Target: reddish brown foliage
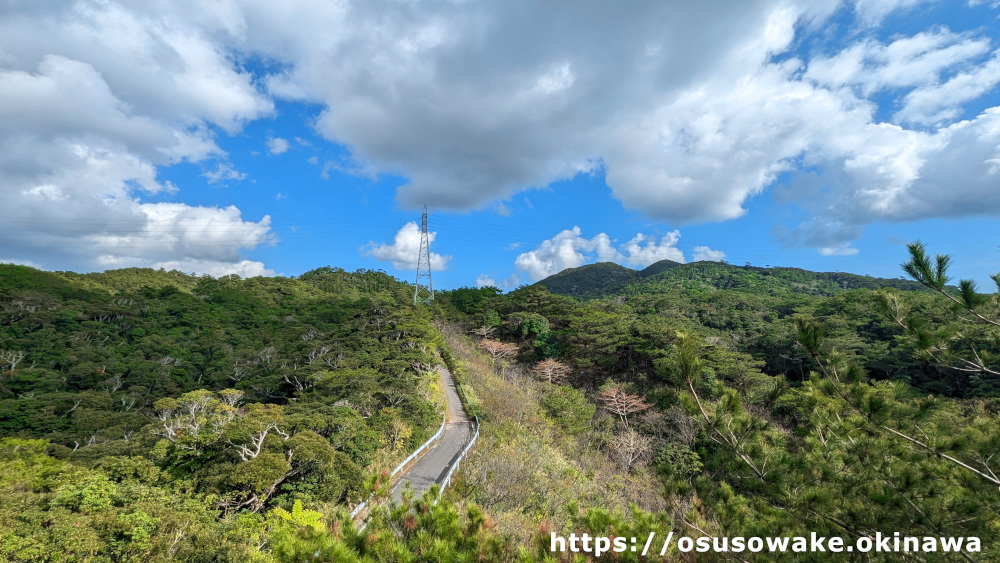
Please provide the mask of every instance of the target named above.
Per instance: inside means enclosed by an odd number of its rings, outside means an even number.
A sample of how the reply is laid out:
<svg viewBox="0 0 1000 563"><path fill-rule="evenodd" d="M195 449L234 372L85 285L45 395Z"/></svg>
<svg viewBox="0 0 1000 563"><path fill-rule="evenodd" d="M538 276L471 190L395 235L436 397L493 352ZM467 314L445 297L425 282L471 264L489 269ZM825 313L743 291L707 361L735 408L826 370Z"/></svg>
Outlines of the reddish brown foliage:
<svg viewBox="0 0 1000 563"><path fill-rule="evenodd" d="M613 386L604 389L598 394L597 399L611 412L618 415L628 428L627 415L643 411L651 407L651 405L638 395L628 393L617 386Z"/></svg>
<svg viewBox="0 0 1000 563"><path fill-rule="evenodd" d="M484 339L478 344L479 348L483 350L490 355L494 362L501 359L507 359L516 356L518 350L517 345L488 339Z"/></svg>

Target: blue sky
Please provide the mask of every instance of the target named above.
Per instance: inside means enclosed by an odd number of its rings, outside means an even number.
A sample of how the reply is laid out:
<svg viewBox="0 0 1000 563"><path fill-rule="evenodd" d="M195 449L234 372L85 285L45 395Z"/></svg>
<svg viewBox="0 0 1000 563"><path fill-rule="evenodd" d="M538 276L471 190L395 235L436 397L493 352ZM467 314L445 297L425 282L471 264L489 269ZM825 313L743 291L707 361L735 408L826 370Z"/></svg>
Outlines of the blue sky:
<svg viewBox="0 0 1000 563"><path fill-rule="evenodd" d="M56 270L96 271L125 266L163 267L214 275L296 275L319 266L382 269L405 280L413 279L420 204L429 205L437 288L492 284L509 289L571 267L606 259L639 269L658 259L702 259L898 277L906 243L921 238L932 251L953 254L955 277L974 277L986 290L989 275L1000 269L1000 89L1000 11L990 2L883 0L804 2L769 0L693 5L579 3L572 12L538 8L535 2L306 2L277 5L228 0L208 5L181 2L152 7L112 2L73 2L57 5L8 4L0 13L0 189L0 259Z"/></svg>

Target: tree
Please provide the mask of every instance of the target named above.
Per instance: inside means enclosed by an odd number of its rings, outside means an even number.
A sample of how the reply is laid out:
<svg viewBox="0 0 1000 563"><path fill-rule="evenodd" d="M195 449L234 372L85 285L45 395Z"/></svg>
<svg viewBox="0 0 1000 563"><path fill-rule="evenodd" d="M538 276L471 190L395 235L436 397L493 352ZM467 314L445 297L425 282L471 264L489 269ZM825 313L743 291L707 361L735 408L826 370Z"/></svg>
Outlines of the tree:
<svg viewBox="0 0 1000 563"><path fill-rule="evenodd" d="M606 386L598 393L597 398L607 410L618 416L628 430L630 427L628 421L628 415L644 411L652 406L638 395L625 392L619 385L611 384Z"/></svg>
<svg viewBox="0 0 1000 563"><path fill-rule="evenodd" d="M617 306L606 303L589 303L573 312L569 318L569 324L567 332L567 340L572 349L571 353L567 354L572 360L577 368L590 373L595 387L601 373L607 374L618 367L631 368L624 361L621 353L631 342L629 329L632 319L631 311L626 307Z"/></svg>
<svg viewBox="0 0 1000 563"><path fill-rule="evenodd" d="M892 384L877 386L868 385L860 368L853 364L845 364L842 357L832 353L825 361L821 358L822 330L812 323L800 319L798 323L800 342L814 359L826 383L819 389L826 394L840 400L840 408L861 415L869 431L874 430L888 433L914 446L919 450L959 467L995 486L1000 486L1000 479L995 471L1000 471L1000 467L995 468L990 465L991 457L978 456L979 460L966 462L946 453L948 448L938 448L927 436L923 428L934 421L934 412L940 404L931 398L911 405L899 399L900 389ZM979 436L990 443L995 437Z"/></svg>
<svg viewBox="0 0 1000 563"><path fill-rule="evenodd" d="M20 363L24 360L27 354L24 350L0 350L0 373L10 371L14 371Z"/></svg>
<svg viewBox="0 0 1000 563"><path fill-rule="evenodd" d="M609 446L612 458L626 471L630 471L647 463L652 447L652 439L630 428L626 428L625 430L615 433L610 441Z"/></svg>
<svg viewBox="0 0 1000 563"><path fill-rule="evenodd" d="M175 399L169 397L157 400L153 405L160 426L153 431L168 440L176 448L191 450L198 454L202 448L212 444L220 438L223 430L237 415L237 410L231 405L217 399L213 392L202 389L186 393ZM231 399L233 390L227 390L227 398Z"/></svg>
<svg viewBox="0 0 1000 563"><path fill-rule="evenodd" d="M503 368L502 361L515 357L517 354L518 348L515 344L502 342L488 339L483 339L478 345L479 348L487 353L492 359L495 373L499 375Z"/></svg>
<svg viewBox="0 0 1000 563"><path fill-rule="evenodd" d="M535 364L533 371L539 379L555 384L560 384L565 383L568 377L571 372L571 368L567 365L554 359L548 358Z"/></svg>
<svg viewBox="0 0 1000 563"><path fill-rule="evenodd" d="M261 453L265 441L272 431L279 434L286 440L290 436L279 428L279 424L283 422L283 407L279 405L261 404L254 403L248 406L243 412L236 423L229 428L229 435L228 442L234 449L241 460L245 462L258 457Z"/></svg>
<svg viewBox="0 0 1000 563"><path fill-rule="evenodd" d="M951 257L947 255L936 254L933 266L922 242L918 241L907 245L911 259L902 265L903 270L921 284L939 293L964 309L973 316L976 322L993 326L1000 327L1000 321L993 314L991 318L980 313L977 308L986 303L988 299L977 292L975 280L967 279L960 280L957 297L946 286L950 279L947 274L947 270L951 262ZM991 276L1000 291L1000 273ZM995 300L992 305L998 305Z"/></svg>
<svg viewBox="0 0 1000 563"><path fill-rule="evenodd" d="M505 320L506 331L510 334L521 339L522 342L530 342L535 339L539 338L549 332L550 328L550 324L547 318L540 314L531 312L516 312L508 315Z"/></svg>
<svg viewBox="0 0 1000 563"><path fill-rule="evenodd" d="M984 524L977 515L985 510L996 511L999 468L992 460L1000 432L995 419L974 406L964 413L955 402L931 396L915 396L910 387L899 381L868 381L863 371L834 350L826 351L822 330L812 321L798 320L799 342L813 359L817 368L803 385L801 396L808 415L807 456L797 456L796 463L805 462L802 471L823 474L830 492L839 496L836 502L812 503L799 507L857 535L871 537L881 525L909 526L912 535L966 536ZM796 477L804 490L820 488L802 474ZM785 502L796 505L802 497L788 496ZM975 561L968 553L962 553L967 561ZM852 505L859 508L844 511L843 507ZM817 500L817 492L808 496Z"/></svg>
<svg viewBox="0 0 1000 563"><path fill-rule="evenodd" d="M757 460L753 454L761 450L756 442L758 432L766 426L767 422L762 415L747 412L740 397L734 390L728 389L710 412L698 394L696 387L703 374L704 364L701 347L694 337L679 332L677 336L679 341L677 348L677 365L682 379L686 384L696 404L709 439L732 450L742 462L753 471L757 478L763 481L766 475L765 470L767 463Z"/></svg>
<svg viewBox="0 0 1000 563"><path fill-rule="evenodd" d="M594 404L588 401L583 392L570 386L560 385L552 388L539 402L548 416L568 434L578 434L589 427L593 418L596 408Z"/></svg>
<svg viewBox="0 0 1000 563"><path fill-rule="evenodd" d="M978 293L976 283L970 279L960 280L957 290L949 287L948 269L951 263L950 255L936 255L933 264L922 242L918 241L908 245L910 260L902 265L903 270L919 283L943 296L965 314L955 315L954 322L946 324L930 322L926 317L912 314L906 302L898 292L886 289L881 292L879 303L884 315L901 328L916 348L935 364L960 373L996 377L1000 376L1000 287L1000 273L991 277L997 285L999 293L989 296Z"/></svg>
<svg viewBox="0 0 1000 563"><path fill-rule="evenodd" d="M469 332L484 339L490 338L496 331L497 327L487 325L483 325L472 329Z"/></svg>

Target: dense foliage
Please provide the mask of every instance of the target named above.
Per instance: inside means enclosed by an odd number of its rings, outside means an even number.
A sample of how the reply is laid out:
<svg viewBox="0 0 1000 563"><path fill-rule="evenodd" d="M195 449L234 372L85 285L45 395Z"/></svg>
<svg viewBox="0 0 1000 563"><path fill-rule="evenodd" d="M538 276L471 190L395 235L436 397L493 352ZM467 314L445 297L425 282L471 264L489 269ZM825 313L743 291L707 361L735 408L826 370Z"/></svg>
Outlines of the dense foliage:
<svg viewBox="0 0 1000 563"><path fill-rule="evenodd" d="M444 291L430 308L409 305L412 288L379 273L320 269L295 279L193 278L184 274L135 270L84 276L2 266L0 343L0 551L7 560L155 561L586 561L587 556L550 553L549 534L589 533L623 538L673 531L684 536L835 536L854 540L894 532L920 537L977 537L982 548L958 554L843 554L842 561L998 561L1000 498L996 453L1000 447L1000 294L981 294L969 280L951 284L947 256L932 257L916 242L904 269L914 282L703 263L661 263L635 275L605 266L565 273L561 282L585 302L535 284L504 295L493 287ZM389 504L384 469L407 454L436 424L439 395L429 369L445 362L460 383L467 409L481 421L481 437L447 492ZM673 547L666 558L685 561L825 561L828 554L797 553L683 554ZM350 521L347 508L371 491L375 495L366 528ZM627 551L601 560L652 561Z"/></svg>
<svg viewBox="0 0 1000 563"><path fill-rule="evenodd" d="M290 510L297 500L313 506L362 500L367 477L398 461L430 435L439 423L440 381L431 375L438 337L427 312L408 305L409 287L380 272L346 272L325 267L296 278L198 278L175 272L129 270L87 275L43 272L21 266L1 265L0 280L0 435L30 445L33 461L4 465L9 485L43 495L5 498L5 509L18 508L12 529L52 535L55 527L83 525L64 520L92 514L98 521L115 516L121 529L164 540L170 518L180 519L179 530L200 522L210 535L219 516L257 513L276 505ZM110 553L118 548L105 543L110 532L96 529L81 553ZM6 558L33 560L21 550L38 543L32 539L22 546L4 542ZM186 532L166 552L178 554L202 540ZM167 548L151 545L134 548L140 561ZM49 481L30 484L17 480L32 475L41 466ZM181 492L174 517L156 515L174 505L163 500ZM20 501L38 507L38 516L23 510ZM104 509L115 506L123 509L116 516ZM78 484L87 490L65 492Z"/></svg>
<svg viewBox="0 0 1000 563"><path fill-rule="evenodd" d="M690 535L755 536L832 535L853 539L897 531L916 536L981 537L984 552L954 555L968 560L995 561L1000 530L1000 479L995 454L1000 444L1000 375L998 371L1000 294L981 295L970 281L949 285L946 256L928 257L922 244L914 243L904 269L915 281L903 283L853 276L741 268L720 264L673 265L650 277L621 285L605 298L582 302L549 292L542 283L500 296L488 289L457 291L456 307L467 317L472 334L521 344L519 356L510 360L506 373L515 380L520 366L536 365L536 377L547 381L545 362L562 362L573 370L567 380L541 385L542 416L566 432L580 432L575 420L581 409L562 384L569 383L597 413L578 439L590 451L600 451L636 478L658 474L663 486L664 512L674 529ZM519 327L526 315L542 315L547 329L526 342ZM569 517L550 511L544 515L572 527ZM743 556L739 559L780 560L778 555ZM901 556L881 555L870 559L896 560Z"/></svg>
<svg viewBox="0 0 1000 563"><path fill-rule="evenodd" d="M746 293L788 296L795 294L829 296L846 290L861 289L876 289L888 287L907 290L920 289L919 283L902 279L884 279L839 272L813 272L797 268L779 267L736 266L718 262L699 262L683 264L669 260L661 260L640 271L632 270L613 263L598 263L564 271L538 282L552 293L582 299L604 298L624 294L646 294L671 293L679 290L692 291L736 290Z"/></svg>

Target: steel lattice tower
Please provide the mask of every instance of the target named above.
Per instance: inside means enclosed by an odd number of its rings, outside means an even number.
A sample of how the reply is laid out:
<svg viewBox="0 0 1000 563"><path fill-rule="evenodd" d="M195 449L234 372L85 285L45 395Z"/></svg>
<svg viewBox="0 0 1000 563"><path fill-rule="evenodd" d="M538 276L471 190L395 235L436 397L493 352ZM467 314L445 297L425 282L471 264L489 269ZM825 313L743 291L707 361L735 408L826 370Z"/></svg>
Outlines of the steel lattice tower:
<svg viewBox="0 0 1000 563"><path fill-rule="evenodd" d="M420 236L420 245L414 295L414 304L423 303L430 303L434 297L434 292L432 286L430 255L430 241L428 227L428 221L427 208L425 204L422 214Z"/></svg>

